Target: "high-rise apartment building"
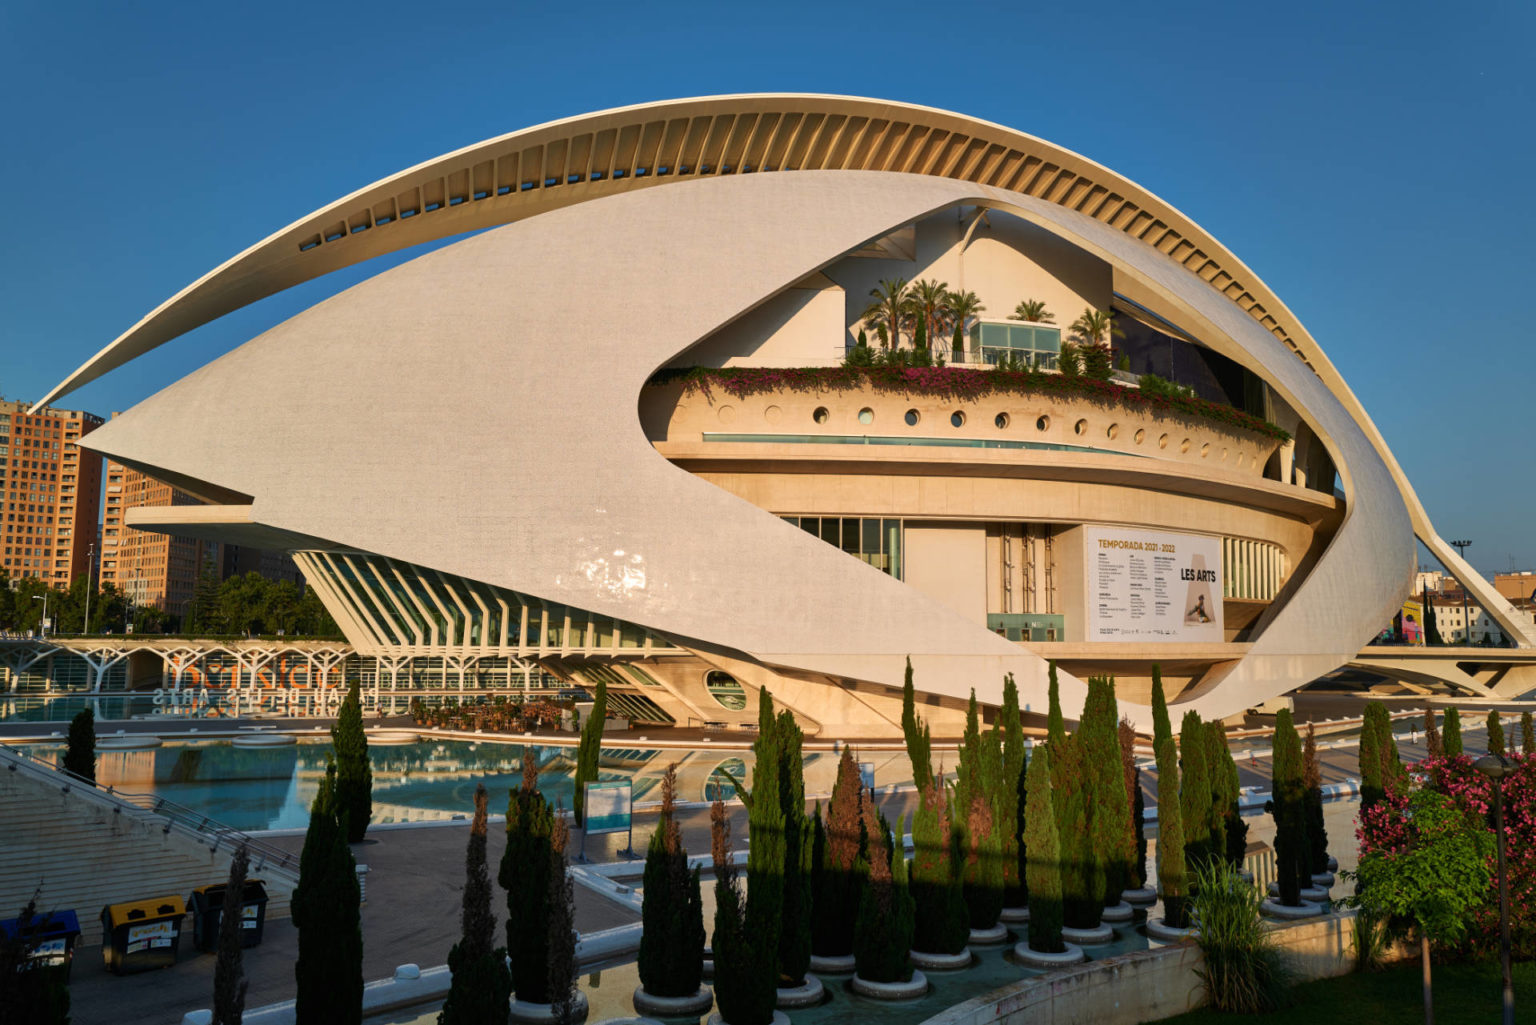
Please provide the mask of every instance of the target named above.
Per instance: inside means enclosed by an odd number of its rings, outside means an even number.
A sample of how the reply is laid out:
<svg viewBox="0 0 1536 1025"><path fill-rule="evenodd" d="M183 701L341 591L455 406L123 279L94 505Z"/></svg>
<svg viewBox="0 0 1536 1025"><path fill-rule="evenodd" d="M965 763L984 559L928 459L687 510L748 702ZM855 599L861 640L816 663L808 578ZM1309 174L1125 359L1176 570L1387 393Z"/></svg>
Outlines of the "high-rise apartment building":
<svg viewBox="0 0 1536 1025"><path fill-rule="evenodd" d="M24 402L0 400L0 494L3 498L3 521L0 525L0 564L11 578L35 577L51 586L66 590L77 577L88 574L91 546L96 542L100 499L102 458L94 453L81 451L78 442L104 421L91 413L45 408L31 414Z"/></svg>
<svg viewBox="0 0 1536 1025"><path fill-rule="evenodd" d="M128 597L134 607L152 605L174 616L184 616L203 567L210 564L222 579L225 559L224 547L220 543L132 529L124 526L124 514L129 508L202 504L193 495L119 463L108 459L102 529L101 583L111 583Z"/></svg>

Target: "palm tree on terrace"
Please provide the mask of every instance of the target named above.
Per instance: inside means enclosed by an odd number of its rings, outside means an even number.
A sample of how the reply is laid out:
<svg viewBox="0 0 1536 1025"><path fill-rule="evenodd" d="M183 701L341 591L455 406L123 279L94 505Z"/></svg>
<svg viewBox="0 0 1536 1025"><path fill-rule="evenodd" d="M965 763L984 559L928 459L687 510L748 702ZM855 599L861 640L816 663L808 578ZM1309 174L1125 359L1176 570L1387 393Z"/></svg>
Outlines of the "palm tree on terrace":
<svg viewBox="0 0 1536 1025"><path fill-rule="evenodd" d="M920 320L924 326L924 332L931 348L934 339L942 333L946 306L946 301L949 294L946 283L922 278L912 284L909 301L910 312L914 320Z"/></svg>
<svg viewBox="0 0 1536 1025"><path fill-rule="evenodd" d="M881 279L876 287L870 290L871 303L865 310L863 318L883 328L883 340L889 348L899 348L901 324L909 306L910 288L905 278Z"/></svg>
<svg viewBox="0 0 1536 1025"><path fill-rule="evenodd" d="M1042 300L1028 299L1019 302L1010 318L1016 320L1039 323L1054 323L1054 314L1047 311L1046 305Z"/></svg>
<svg viewBox="0 0 1536 1025"><path fill-rule="evenodd" d="M1106 342L1106 336L1111 339L1125 337L1125 332L1114 320L1110 313L1086 307L1083 313L1069 328L1086 344L1097 345Z"/></svg>
<svg viewBox="0 0 1536 1025"><path fill-rule="evenodd" d="M954 357L958 360L964 355L964 347L963 338L969 322L984 312L985 308L974 291L967 291L962 293L951 292L946 295L945 315L949 324L953 326L955 332Z"/></svg>

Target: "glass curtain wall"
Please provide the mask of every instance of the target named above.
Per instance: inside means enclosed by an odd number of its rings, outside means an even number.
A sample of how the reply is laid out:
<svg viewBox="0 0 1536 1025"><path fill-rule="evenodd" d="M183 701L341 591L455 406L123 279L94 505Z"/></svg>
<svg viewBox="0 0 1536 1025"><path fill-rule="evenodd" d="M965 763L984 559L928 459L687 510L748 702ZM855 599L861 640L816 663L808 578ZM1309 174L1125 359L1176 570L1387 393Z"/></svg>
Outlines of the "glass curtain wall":
<svg viewBox="0 0 1536 1025"><path fill-rule="evenodd" d="M903 579L903 523L898 519L846 517L798 516L785 515L780 518L804 531L898 579Z"/></svg>

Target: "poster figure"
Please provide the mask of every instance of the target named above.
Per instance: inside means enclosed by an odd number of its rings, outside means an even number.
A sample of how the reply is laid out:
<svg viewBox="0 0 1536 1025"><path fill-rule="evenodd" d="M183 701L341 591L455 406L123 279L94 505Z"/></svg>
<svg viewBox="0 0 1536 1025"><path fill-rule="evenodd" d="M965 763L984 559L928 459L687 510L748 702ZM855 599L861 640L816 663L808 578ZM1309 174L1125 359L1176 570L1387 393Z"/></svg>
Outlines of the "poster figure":
<svg viewBox="0 0 1536 1025"><path fill-rule="evenodd" d="M1213 622L1213 599L1211 593L1211 583L1215 575L1206 571L1206 563L1204 555L1194 554L1190 562L1189 584L1185 603L1184 624L1197 626Z"/></svg>

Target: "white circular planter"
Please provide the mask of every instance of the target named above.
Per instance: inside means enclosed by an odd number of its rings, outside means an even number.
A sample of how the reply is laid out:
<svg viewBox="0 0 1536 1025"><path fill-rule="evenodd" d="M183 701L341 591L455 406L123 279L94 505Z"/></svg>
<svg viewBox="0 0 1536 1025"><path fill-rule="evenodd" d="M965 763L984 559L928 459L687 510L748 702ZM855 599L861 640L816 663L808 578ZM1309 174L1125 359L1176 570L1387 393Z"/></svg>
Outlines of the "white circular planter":
<svg viewBox="0 0 1536 1025"><path fill-rule="evenodd" d="M163 741L157 736L143 734L129 735L125 734L120 736L108 736L99 738L96 743L96 750L101 751L121 751L142 750L162 747ZM237 741L246 738L240 737Z"/></svg>
<svg viewBox="0 0 1536 1025"><path fill-rule="evenodd" d="M554 1014L553 1005L532 1003L518 1000L514 997L510 1003L509 1020L518 1025L546 1025L557 1020ZM589 1010L587 997L578 991L573 1002L573 1019L578 1022L584 1022L588 1016Z"/></svg>
<svg viewBox="0 0 1536 1025"><path fill-rule="evenodd" d="M927 979L921 971L914 969L911 980L904 982L894 982L888 983L866 980L856 974L852 978L852 986L855 992L872 999L894 1001L918 999L926 995L928 987Z"/></svg>
<svg viewBox="0 0 1536 1025"><path fill-rule="evenodd" d="M713 959L707 958L702 961L701 977L706 980L713 980L715 972Z"/></svg>
<svg viewBox="0 0 1536 1025"><path fill-rule="evenodd" d="M1028 906L1003 908L999 916L1001 922L1015 924L1028 922L1030 915Z"/></svg>
<svg viewBox="0 0 1536 1025"><path fill-rule="evenodd" d="M646 991L643 986L637 986L632 996L632 1002L638 1014L662 1017L696 1017L710 1010L713 1005L713 993L708 987L700 986L696 993L688 996L676 997L657 996Z"/></svg>
<svg viewBox="0 0 1536 1025"><path fill-rule="evenodd" d="M998 924L988 929L971 929L968 942L972 944L983 945L994 945L1006 942L1008 937L1008 931L1006 925Z"/></svg>
<svg viewBox="0 0 1536 1025"><path fill-rule="evenodd" d="M1026 943L1019 943L1014 946L1013 950L1016 957L1029 966L1039 968L1053 968L1077 964L1086 960L1086 955L1079 945L1064 940L1065 951L1057 953L1041 952L1033 949Z"/></svg>
<svg viewBox="0 0 1536 1025"><path fill-rule="evenodd" d="M1128 889L1122 892L1121 898L1123 902L1134 906L1146 907L1156 903L1158 896L1155 887L1145 887L1136 889Z"/></svg>
<svg viewBox="0 0 1536 1025"><path fill-rule="evenodd" d="M856 969L856 958L853 954L838 956L820 956L812 954L810 961L810 969L815 972L832 975L845 975L854 973Z"/></svg>
<svg viewBox="0 0 1536 1025"><path fill-rule="evenodd" d="M1134 908L1128 903L1123 900L1115 905L1104 908L1101 913L1101 917L1104 922L1130 922L1134 917Z"/></svg>
<svg viewBox="0 0 1536 1025"><path fill-rule="evenodd" d="M1095 946L1108 944L1114 941L1115 935L1112 926L1101 925L1092 929L1078 929L1070 927L1063 927L1062 934L1064 940L1080 946Z"/></svg>
<svg viewBox="0 0 1536 1025"><path fill-rule="evenodd" d="M1338 872L1338 862L1336 858L1330 856L1327 862L1328 868L1330 872Z"/></svg>
<svg viewBox="0 0 1536 1025"><path fill-rule="evenodd" d="M1303 901L1316 902L1321 902L1329 899L1329 892L1327 888L1315 886L1300 889L1299 896ZM1268 896L1272 898L1279 898L1280 890L1278 883L1271 883L1268 888Z"/></svg>
<svg viewBox="0 0 1536 1025"><path fill-rule="evenodd" d="M264 732L238 736L232 739L232 746L246 748L265 748L291 746L297 743L296 737L290 734Z"/></svg>
<svg viewBox="0 0 1536 1025"><path fill-rule="evenodd" d="M1166 924L1164 917L1149 918L1146 924L1146 932L1149 937L1164 943L1174 943L1198 937L1198 929L1192 925L1182 929L1174 928Z"/></svg>
<svg viewBox="0 0 1536 1025"><path fill-rule="evenodd" d="M909 952L909 956L914 965L920 968L943 970L951 970L967 968L972 964L972 954L967 946L960 952L952 954L922 952L914 949Z"/></svg>
<svg viewBox="0 0 1536 1025"><path fill-rule="evenodd" d="M1283 920L1296 920L1319 916L1323 913L1321 905L1309 900L1302 900L1301 906L1294 907L1280 904L1276 899L1265 899L1260 906L1261 913L1267 916Z"/></svg>
<svg viewBox="0 0 1536 1025"><path fill-rule="evenodd" d="M1315 887L1326 889L1330 889L1336 882L1336 877L1334 873L1331 872L1327 873L1319 873L1311 875L1311 881Z"/></svg>
<svg viewBox="0 0 1536 1025"><path fill-rule="evenodd" d="M641 1016L630 1016L602 1019L593 1025L664 1025L659 1019Z"/></svg>
<svg viewBox="0 0 1536 1025"><path fill-rule="evenodd" d="M771 1019L772 1025L790 1025L790 1017L781 1011L775 1010ZM717 1012L711 1014L707 1020L708 1025L731 1025Z"/></svg>
<svg viewBox="0 0 1536 1025"><path fill-rule="evenodd" d="M781 987L777 988L776 1007L783 1009L794 1009L814 1006L822 1001L825 992L822 982L813 974L807 973L803 985L796 987Z"/></svg>
<svg viewBox="0 0 1536 1025"><path fill-rule="evenodd" d="M371 730L366 733L369 744L386 745L400 745L416 743L420 741L419 733L403 730Z"/></svg>

